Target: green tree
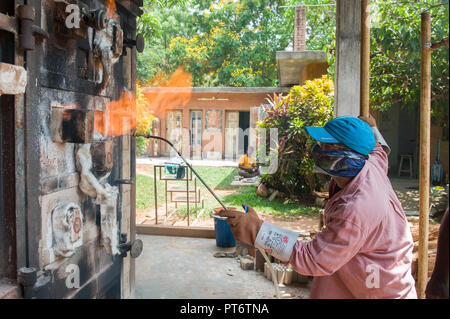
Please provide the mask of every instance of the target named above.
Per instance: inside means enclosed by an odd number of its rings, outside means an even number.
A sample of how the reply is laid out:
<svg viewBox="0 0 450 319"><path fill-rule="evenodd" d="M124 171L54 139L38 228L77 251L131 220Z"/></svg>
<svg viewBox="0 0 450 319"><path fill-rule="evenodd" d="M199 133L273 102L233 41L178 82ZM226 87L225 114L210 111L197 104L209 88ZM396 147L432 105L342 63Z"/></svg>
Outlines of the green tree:
<svg viewBox="0 0 450 319"><path fill-rule="evenodd" d="M138 60L138 78L143 81L156 77L152 84L159 85L180 66L184 66L185 71L192 73L195 86L276 86L278 82L275 55L276 51L292 47L294 4L333 4L327 0L298 0L294 2L261 0L213 0L186 0L182 1L168 0L173 6L156 5L146 7L146 12L139 21L140 28L146 35L147 48ZM432 42L449 36L449 14L448 5L440 5L442 0L415 1L405 0L387 1L371 0L371 108L384 110L399 104L405 107L418 105L420 93L420 13L427 10L432 14ZM327 50L329 58L329 75L334 76L336 9L334 5L307 7L307 50ZM448 101L449 89L448 48L442 47L432 53L432 116L446 127L448 122ZM159 2L155 0L146 0L146 4Z"/></svg>
<svg viewBox="0 0 450 319"><path fill-rule="evenodd" d="M193 23L190 22L191 14L186 8L188 0L145 0L143 9L144 13L137 19L137 26L138 32L144 36L146 45L143 53L138 55L137 64L137 80L145 83L159 73L171 74L176 68L170 63L169 58L168 46L170 39L181 34L187 30L187 28L193 29ZM186 36L191 33L187 32Z"/></svg>
<svg viewBox="0 0 450 319"><path fill-rule="evenodd" d="M193 73L194 85L203 86L222 86L226 85L237 86L276 86L278 81L275 57L276 50L292 49L294 12L294 7L286 7L292 3L285 1L252 0L230 1L224 0L218 1L186 0L177 2L170 6L150 6L146 1L145 14L138 20L139 30L146 38L146 50L138 57L138 79L144 82L153 78L152 85L158 85L165 80L181 65L189 72ZM307 50L325 50L334 47L335 6L307 7ZM306 0L301 2L307 4L327 3L327 0ZM153 79L158 74L164 76Z"/></svg>
<svg viewBox="0 0 450 319"><path fill-rule="evenodd" d="M394 2L377 1L371 6L373 16L371 31L371 106L376 109L385 110L397 104L404 106L413 106L418 104L420 100L420 66L421 12L428 11L432 14L432 43L449 36L449 9L447 5L434 6L442 1L438 0L427 2L420 1L414 2L406 0L398 0ZM448 63L449 59L449 52L448 48L443 47L432 52L432 114L434 118L440 121L442 125L447 125L448 119L449 73Z"/></svg>
<svg viewBox="0 0 450 319"><path fill-rule="evenodd" d="M184 66L185 71L192 73L195 86L266 86L277 85L277 73L275 56L276 50L282 50L289 45L292 38L292 22L284 16L285 9L281 8L285 1L253 0L243 0L239 1L223 0L209 1L193 0L186 4L186 8L177 6L150 11L148 15L159 21L159 36L147 37L148 47L138 62L138 78L144 81L155 76L159 72L168 75L180 66Z"/></svg>
<svg viewBox="0 0 450 319"><path fill-rule="evenodd" d="M370 87L371 107L382 111L399 104L405 107L412 107L418 104L420 99L420 32L421 28L420 15L422 11L429 11L432 16L432 43L449 36L449 6L441 0L418 1L402 0L391 1L373 0L370 2L371 16L371 74ZM329 53L330 75L334 77L335 43L335 6L315 6L307 8L307 49L325 50ZM448 126L449 67L449 48L442 47L432 53L432 116L444 126ZM329 3L329 1L297 0L294 4L299 3L310 4ZM285 13L289 19L293 19L294 10L293 8Z"/></svg>

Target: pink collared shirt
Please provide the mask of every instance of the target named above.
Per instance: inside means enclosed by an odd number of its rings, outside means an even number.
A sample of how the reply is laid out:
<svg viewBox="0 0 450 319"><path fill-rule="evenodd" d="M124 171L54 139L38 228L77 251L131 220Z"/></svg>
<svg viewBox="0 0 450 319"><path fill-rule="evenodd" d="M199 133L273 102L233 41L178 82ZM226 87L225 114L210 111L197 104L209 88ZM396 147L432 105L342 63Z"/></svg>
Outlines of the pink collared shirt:
<svg viewBox="0 0 450 319"><path fill-rule="evenodd" d="M411 272L413 241L405 214L387 176L388 164L387 155L378 142L359 174L347 185L330 199L325 208L325 229L317 235L314 240L306 244L298 241L295 245L289 262L298 273L314 277L311 292L311 298L417 298L414 281Z"/></svg>

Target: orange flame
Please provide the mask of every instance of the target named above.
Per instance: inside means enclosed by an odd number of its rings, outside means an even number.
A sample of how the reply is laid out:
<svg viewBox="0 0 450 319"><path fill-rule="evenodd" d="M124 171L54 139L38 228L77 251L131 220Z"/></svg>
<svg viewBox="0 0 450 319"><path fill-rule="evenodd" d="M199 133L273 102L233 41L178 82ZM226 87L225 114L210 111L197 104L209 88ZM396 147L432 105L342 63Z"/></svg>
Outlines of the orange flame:
<svg viewBox="0 0 450 319"><path fill-rule="evenodd" d="M56 105L52 106L52 108L59 109L76 109L79 107L75 104L71 105L65 105L67 106Z"/></svg>
<svg viewBox="0 0 450 319"><path fill-rule="evenodd" d="M106 137L116 137L130 134L134 136L136 129L143 130L138 124L140 118L147 118L152 115L157 116L161 119L165 118L165 111L167 107L181 109L191 100L192 90L191 84L192 82L192 75L183 71L181 67L174 72L174 75L160 87L164 89L162 92L144 92L142 98L138 98L131 92L123 91L119 99L111 102L106 105L103 111L95 111L94 122L94 130ZM69 105L65 106L52 106L56 108L63 108L67 109L74 108L80 108L76 105ZM181 90L171 90L170 87L184 88Z"/></svg>
<svg viewBox="0 0 450 319"><path fill-rule="evenodd" d="M165 109L167 106L179 108L185 106L190 99L192 94L192 78L191 74L184 72L181 66L172 75L168 81L160 86L165 88L176 87L187 87L181 92L175 92L163 93L158 93L155 95L149 95L144 92L144 99L138 99L134 94L127 92L123 92L119 100L110 102L106 107L103 113L103 118L96 120L94 128L104 136L115 137L134 133L136 129L143 130L138 124L139 119L153 115L157 116L161 118L165 118Z"/></svg>
<svg viewBox="0 0 450 319"><path fill-rule="evenodd" d="M105 0L105 4L109 18L111 19L117 17L117 14L115 13L117 9L116 5L115 0Z"/></svg>
<svg viewBox="0 0 450 319"><path fill-rule="evenodd" d="M191 87L192 83L192 76L190 73L186 73L183 69L182 65L174 72L169 80L165 83L160 86L163 87Z"/></svg>
<svg viewBox="0 0 450 319"><path fill-rule="evenodd" d="M123 91L119 99L108 104L103 112L96 112L95 119L94 129L105 137L116 137L129 134L133 134L136 126L136 96L130 92Z"/></svg>
<svg viewBox="0 0 450 319"><path fill-rule="evenodd" d="M172 108L181 109L185 107L192 97L192 75L184 71L182 66L177 69L167 81L163 81L164 74L158 73L154 78L146 83L159 83L159 87L144 87L144 94L149 102L149 109L153 114L163 120L167 114L165 112L168 107Z"/></svg>

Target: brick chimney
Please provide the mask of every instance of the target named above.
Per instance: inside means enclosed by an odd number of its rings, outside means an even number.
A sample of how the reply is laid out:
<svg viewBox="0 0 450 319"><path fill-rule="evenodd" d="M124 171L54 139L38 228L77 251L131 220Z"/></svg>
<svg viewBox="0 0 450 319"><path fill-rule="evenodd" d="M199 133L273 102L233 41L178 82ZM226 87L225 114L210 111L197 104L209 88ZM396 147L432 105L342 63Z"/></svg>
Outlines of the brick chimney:
<svg viewBox="0 0 450 319"><path fill-rule="evenodd" d="M296 51L305 51L306 49L306 7L304 6L296 6L295 9L294 33L294 37L293 50Z"/></svg>

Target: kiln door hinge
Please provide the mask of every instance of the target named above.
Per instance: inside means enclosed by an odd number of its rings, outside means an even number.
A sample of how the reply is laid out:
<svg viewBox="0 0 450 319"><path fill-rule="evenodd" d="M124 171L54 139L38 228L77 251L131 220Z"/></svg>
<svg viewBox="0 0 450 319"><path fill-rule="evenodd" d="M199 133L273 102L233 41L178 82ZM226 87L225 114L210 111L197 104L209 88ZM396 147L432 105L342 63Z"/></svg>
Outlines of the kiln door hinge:
<svg viewBox="0 0 450 319"><path fill-rule="evenodd" d="M23 290L23 299L47 299L51 297L50 285L51 283L51 275L49 271L39 271L33 267L23 267L18 270L18 283L22 286Z"/></svg>
<svg viewBox="0 0 450 319"><path fill-rule="evenodd" d="M30 5L22 5L18 7L18 11L20 22L19 44L19 48L25 50L35 50L35 37L49 39L49 34L38 26L33 23L35 19L35 8Z"/></svg>

